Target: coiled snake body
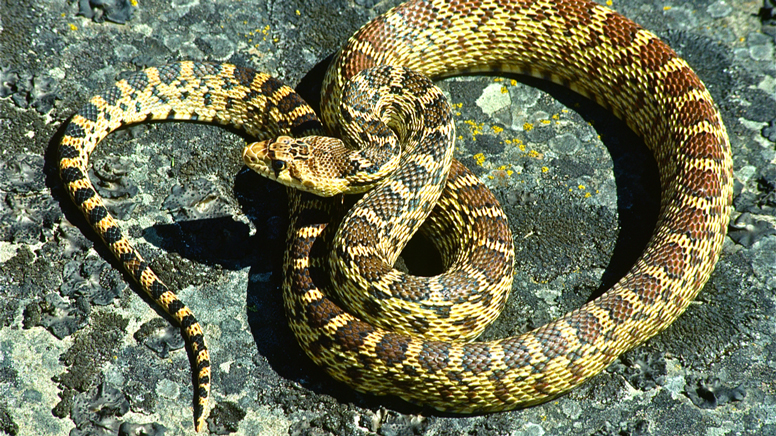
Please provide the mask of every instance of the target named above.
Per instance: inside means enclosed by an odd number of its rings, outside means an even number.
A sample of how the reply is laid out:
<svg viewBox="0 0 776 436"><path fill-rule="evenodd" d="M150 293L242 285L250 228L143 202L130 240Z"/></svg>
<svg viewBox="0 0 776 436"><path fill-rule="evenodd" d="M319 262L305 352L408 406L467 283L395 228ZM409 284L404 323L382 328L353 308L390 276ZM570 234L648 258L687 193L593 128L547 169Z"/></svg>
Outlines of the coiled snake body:
<svg viewBox="0 0 776 436"><path fill-rule="evenodd" d="M706 282L720 254L732 201L732 159L724 124L707 90L688 65L660 40L631 21L589 0L520 0L426 1L414 0L387 12L358 31L335 58L324 81L322 116L330 133L345 133L340 105L346 82L365 69L380 65L402 66L433 78L475 71L502 71L532 75L563 84L611 109L642 137L655 156L659 169L662 193L659 219L652 238L633 268L605 294L559 319L530 332L493 342L464 342L430 338L385 330L343 310L335 300L355 306L354 313L369 315L382 309L341 296L331 299L328 288L345 281L345 288L362 288L393 304L384 291L394 289L416 301L412 288L399 286L412 279L387 269L396 253L377 253L369 247L402 245L402 240L379 240L395 234L374 228L380 222L397 223L403 239L417 227L414 218L400 221L386 205L391 198L404 199L403 185L382 182L393 194L376 194L378 212L350 211L346 219L357 227L342 227L331 251L338 260L330 267L326 250L335 230L328 222L339 219L337 202L289 188L290 227L283 291L289 323L304 351L335 378L361 391L392 395L449 412L499 411L542 402L575 387L606 367L613 359L669 326L685 309ZM230 65L185 62L142 71L95 98L71 120L60 146L60 172L67 189L94 228L143 289L182 325L197 361L197 430L201 429L209 390L210 363L201 328L191 312L159 281L110 216L86 175L88 156L102 137L122 125L152 119L185 119L233 125L260 139L270 136L316 134L324 132L314 113L293 91L268 76ZM456 263L453 252L473 253L481 246L509 278L495 277L482 263L460 264L461 271L425 289L438 290L439 283L451 285L458 296L461 286L477 282L508 288L511 281L511 241L498 205L471 174L454 161L440 205L432 213L428 233L438 237L440 250L449 254L448 267ZM246 163L281 182L295 184L282 159L260 160L277 151L300 154L284 148L284 140L254 144L245 149ZM440 309L430 302L415 303L407 320L407 331L450 330L423 319L451 317L447 308ZM356 152L359 169L380 174L371 164L418 165L419 159ZM472 231L462 228L465 221L487 222L507 233L491 234L488 227ZM441 126L422 133L399 132L399 136L422 140L418 135L438 136ZM424 110L416 108L404 120L414 121ZM464 312L457 325L469 324L471 312ZM445 177L434 176L429 184L441 187ZM480 314L479 300L467 305ZM487 297L503 305L503 297ZM350 103L355 112L367 110ZM411 199L409 210L420 206ZM427 128L430 116L420 122Z"/></svg>

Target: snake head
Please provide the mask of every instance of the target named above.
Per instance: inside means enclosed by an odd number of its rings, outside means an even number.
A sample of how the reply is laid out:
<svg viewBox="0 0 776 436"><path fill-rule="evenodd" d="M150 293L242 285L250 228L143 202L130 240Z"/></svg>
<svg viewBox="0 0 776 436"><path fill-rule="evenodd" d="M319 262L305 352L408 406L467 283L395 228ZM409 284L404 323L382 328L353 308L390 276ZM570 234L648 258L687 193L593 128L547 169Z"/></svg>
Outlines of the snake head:
<svg viewBox="0 0 776 436"><path fill-rule="evenodd" d="M301 138L293 138L286 136L280 136L269 140L251 143L246 146L243 151L243 160L246 166L269 179L275 180L284 185L325 197L329 197L346 192L348 188L348 181L342 178L334 167L329 164L332 156L327 150L331 150L332 142L340 142L336 139L317 136L312 136Z"/></svg>

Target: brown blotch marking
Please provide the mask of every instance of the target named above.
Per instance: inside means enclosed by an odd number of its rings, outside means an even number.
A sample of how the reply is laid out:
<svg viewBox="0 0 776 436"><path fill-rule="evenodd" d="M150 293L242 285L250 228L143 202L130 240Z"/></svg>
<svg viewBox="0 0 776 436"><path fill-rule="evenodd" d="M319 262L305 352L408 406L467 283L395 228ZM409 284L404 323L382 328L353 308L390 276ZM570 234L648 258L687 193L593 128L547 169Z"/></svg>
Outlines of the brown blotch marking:
<svg viewBox="0 0 776 436"><path fill-rule="evenodd" d="M375 347L375 353L377 358L387 366L395 366L400 365L404 362L406 353L410 342L410 337L393 333L386 333L380 341Z"/></svg>
<svg viewBox="0 0 776 436"><path fill-rule="evenodd" d="M156 69L160 82L169 85L175 81L180 79L182 67L183 67L184 63L173 63L160 67Z"/></svg>
<svg viewBox="0 0 776 436"><path fill-rule="evenodd" d="M698 132L689 137L682 145L681 152L690 158L703 159L710 159L719 162L724 160L726 152L722 140L712 133L708 132Z"/></svg>
<svg viewBox="0 0 776 436"><path fill-rule="evenodd" d="M382 277L389 273L391 269L391 267L381 260L371 255L360 255L352 258L352 262L356 265L364 279L371 282L376 282L382 279Z"/></svg>
<svg viewBox="0 0 776 436"><path fill-rule="evenodd" d="M373 201L369 201L371 211L381 219L384 221L388 221L398 213L402 204L402 199L401 195L388 186L384 186L380 193L373 198Z"/></svg>
<svg viewBox="0 0 776 436"><path fill-rule="evenodd" d="M525 10L530 8L534 5L535 1L533 0L512 0L510 1L503 1L500 6L506 11L509 17L516 17Z"/></svg>
<svg viewBox="0 0 776 436"><path fill-rule="evenodd" d="M449 343L433 341L428 341L423 343L422 348L417 358L418 362L425 371L431 373L436 373L445 369L449 363L449 350L451 346Z"/></svg>
<svg viewBox="0 0 776 436"><path fill-rule="evenodd" d="M393 33L391 28L386 21L385 16L380 16L358 31L350 40L358 40L371 44L372 50L350 50L343 58L340 64L346 67L340 71L343 81L346 81L361 71L376 65L376 61L372 54L377 53L382 53L385 49L391 47L382 47L388 38L384 35Z"/></svg>
<svg viewBox="0 0 776 436"><path fill-rule="evenodd" d="M630 47L637 33L642 27L618 14L613 13L608 15L603 26L603 33L609 40L612 45L617 48Z"/></svg>
<svg viewBox="0 0 776 436"><path fill-rule="evenodd" d="M716 111L711 103L705 100L700 99L698 100L692 100L685 102L681 109L677 108L674 108L673 112L682 125L686 127L690 127L700 123L706 121L713 125L719 124L716 118Z"/></svg>
<svg viewBox="0 0 776 436"><path fill-rule="evenodd" d="M463 330L470 331L474 330L478 326L478 322L480 318L480 314L468 314L459 319L452 322L452 325L459 327ZM448 315L443 318L449 317L449 313ZM486 304L482 306L488 306Z"/></svg>
<svg viewBox="0 0 776 436"><path fill-rule="evenodd" d="M302 253L306 254L311 252L313 245L315 241L315 238L309 237L301 237L293 239L293 251L296 253Z"/></svg>
<svg viewBox="0 0 776 436"><path fill-rule="evenodd" d="M439 11L428 8L421 4L416 3L408 12L404 7L397 11L403 18L408 28L422 28L427 26L429 22L433 22L440 17ZM423 6L425 7L418 7Z"/></svg>
<svg viewBox="0 0 776 436"><path fill-rule="evenodd" d="M305 310L308 322L309 325L315 328L322 328L327 325L330 321L343 313L342 309L335 304L331 300L325 299L321 299L307 304Z"/></svg>
<svg viewBox="0 0 776 436"><path fill-rule="evenodd" d="M595 7L595 4L591 3L569 2L561 2L555 4L558 14L563 18L566 23L566 28L570 30L576 28L584 28L589 25L592 19L592 11Z"/></svg>
<svg viewBox="0 0 776 436"><path fill-rule="evenodd" d="M684 234L694 240L704 239L710 237L710 232L705 225L707 212L705 210L693 207L686 207L679 210L668 219L667 227L676 233Z"/></svg>
<svg viewBox="0 0 776 436"><path fill-rule="evenodd" d="M679 173L677 182L684 192L692 196L709 200L718 197L722 195L722 188L718 172L712 169L686 168Z"/></svg>
<svg viewBox="0 0 776 436"><path fill-rule="evenodd" d="M470 372L476 376L490 370L492 357L490 352L490 348L487 343L479 342L473 342L465 345L463 349L462 365L463 371Z"/></svg>
<svg viewBox="0 0 776 436"><path fill-rule="evenodd" d="M534 331L534 335L536 339L540 344L542 353L547 357L547 362L559 356L567 354L568 344L566 340L562 335L561 329L556 324L548 324Z"/></svg>
<svg viewBox="0 0 776 436"><path fill-rule="evenodd" d="M107 104L114 107L123 96L123 92L122 89L114 85L107 90L100 94L99 95Z"/></svg>
<svg viewBox="0 0 776 436"><path fill-rule="evenodd" d="M388 286L389 293L393 296L404 300L416 302L423 300L427 300L430 296L429 289L425 286L423 282L416 277L407 274L404 281L392 281Z"/></svg>
<svg viewBox="0 0 776 436"><path fill-rule="evenodd" d="M226 73L225 75L225 70L228 69L227 64L208 62L193 62L191 66L192 72L195 77L200 77L208 75L211 76L217 76L230 75L233 73Z"/></svg>
<svg viewBox="0 0 776 436"><path fill-rule="evenodd" d="M280 99L277 104L277 107L281 114L288 114L292 112L297 108L307 106L307 103L297 94L295 92L291 92Z"/></svg>
<svg viewBox="0 0 776 436"><path fill-rule="evenodd" d="M587 355L584 351L584 347L580 346L578 347L572 347L568 352L565 357L570 361L572 366L577 360L583 359Z"/></svg>
<svg viewBox="0 0 776 436"><path fill-rule="evenodd" d="M504 272L503 267L505 259L503 253L489 248L487 246L481 245L472 250L472 258L470 263L474 268L483 273L488 281L492 283L498 282L501 278Z"/></svg>
<svg viewBox="0 0 776 436"><path fill-rule="evenodd" d="M356 320L349 320L346 324L339 327L336 331L334 336L334 340L343 350L356 353L360 351L364 344L364 340L370 333L374 332L374 328L369 324Z"/></svg>
<svg viewBox="0 0 776 436"><path fill-rule="evenodd" d="M594 343L598 338L602 329L600 322L594 315L588 312L576 312L568 319L567 323L576 330L576 334L577 338L581 343L586 344Z"/></svg>
<svg viewBox="0 0 776 436"><path fill-rule="evenodd" d="M320 356L326 350L330 350L332 347L332 343L331 339L327 336L320 334L315 340L309 341L307 347L312 356ZM319 363L317 360L316 362L318 365ZM315 360L315 358L312 359Z"/></svg>
<svg viewBox="0 0 776 436"><path fill-rule="evenodd" d="M370 247L374 247L378 245L379 241L378 237L379 233L379 228L362 216L353 216L347 223L349 231L342 234L342 246L355 247L361 246Z"/></svg>
<svg viewBox="0 0 776 436"><path fill-rule="evenodd" d="M534 12L528 15L529 18L534 21L546 25L547 18L549 18L541 11L537 11L539 12Z"/></svg>
<svg viewBox="0 0 776 436"><path fill-rule="evenodd" d="M657 139L651 136L652 140L646 143L652 149L655 160L660 171L665 172L669 179L673 178L677 171L677 166L675 162L676 157L674 153L667 152L679 146L679 142L683 138L677 131L672 132L667 129L660 129ZM655 134L656 132L652 131L649 133ZM645 137L645 142L648 140Z"/></svg>
<svg viewBox="0 0 776 436"><path fill-rule="evenodd" d="M264 96L269 97L273 96L277 91L281 89L284 85L276 79L269 76L260 76L261 82L259 85L260 90Z"/></svg>
<svg viewBox="0 0 776 436"><path fill-rule="evenodd" d="M470 295L470 291L477 283L475 279L468 274L459 270L454 270L440 276L439 281L451 303L462 303L468 300Z"/></svg>
<svg viewBox="0 0 776 436"><path fill-rule="evenodd" d="M233 73L233 77L242 85L246 87L250 88L256 77L259 73L254 70L241 67L236 67Z"/></svg>
<svg viewBox="0 0 776 436"><path fill-rule="evenodd" d="M604 342L602 345L603 351L601 352L606 352L606 350L611 348L611 344L615 344L619 339L618 330L613 328L604 332Z"/></svg>
<svg viewBox="0 0 776 436"><path fill-rule="evenodd" d="M513 369L525 367L530 364L531 359L530 350L517 338L508 338L501 344L505 354L504 361L507 369Z"/></svg>
<svg viewBox="0 0 776 436"><path fill-rule="evenodd" d="M608 312L611 320L618 325L629 319L634 311L632 303L619 295L613 294L605 294L593 302L598 307ZM632 282L634 278L632 276L630 282L623 285L629 289L632 289L632 286L636 284Z"/></svg>
<svg viewBox="0 0 776 436"><path fill-rule="evenodd" d="M658 298L662 298L663 288L659 279L649 274L634 274L628 278L628 279L622 286L630 291L646 306L651 306ZM627 315L628 319L633 317L633 310L631 304L626 300L622 300L628 303L630 310Z"/></svg>
<svg viewBox="0 0 776 436"><path fill-rule="evenodd" d="M498 207L499 204L490 191L480 185L468 186L461 186L458 190L458 195L462 200L464 202L472 209L483 209L487 208Z"/></svg>
<svg viewBox="0 0 776 436"><path fill-rule="evenodd" d="M127 79L127 84L135 90L137 91L141 91L145 90L148 86L149 81L148 74L144 71L134 74ZM133 99L137 96L135 95Z"/></svg>
<svg viewBox="0 0 776 436"><path fill-rule="evenodd" d="M646 264L655 267L661 268L670 279L678 279L682 274L686 267L685 260L685 250L680 244L673 242L659 245L656 251L649 253L644 259Z"/></svg>
<svg viewBox="0 0 776 436"><path fill-rule="evenodd" d="M647 70L652 71L656 71L660 69L673 58L677 57L676 53L666 44L658 38L654 37L652 39L641 47L637 57L641 62L642 66Z"/></svg>
<svg viewBox="0 0 776 436"><path fill-rule="evenodd" d="M448 11L446 13L452 16L467 16L472 15L475 10L470 2L465 0L450 0L447 7ZM432 21L428 21L424 23L415 23L418 25L423 25L427 26L429 22L434 22ZM434 18L433 16L428 18Z"/></svg>
<svg viewBox="0 0 776 436"><path fill-rule="evenodd" d="M695 73L691 70L689 66L683 66L682 68L672 71L666 73L663 79L663 87L666 94L671 97L678 97L694 90L704 90L705 87Z"/></svg>

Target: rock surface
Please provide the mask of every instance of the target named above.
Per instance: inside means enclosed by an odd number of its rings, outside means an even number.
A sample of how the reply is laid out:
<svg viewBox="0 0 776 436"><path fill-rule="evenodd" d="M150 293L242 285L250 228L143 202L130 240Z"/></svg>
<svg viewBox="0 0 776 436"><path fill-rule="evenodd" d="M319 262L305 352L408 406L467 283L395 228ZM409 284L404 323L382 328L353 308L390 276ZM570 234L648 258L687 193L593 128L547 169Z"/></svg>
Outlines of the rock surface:
<svg viewBox="0 0 776 436"><path fill-rule="evenodd" d="M696 302L665 332L622 357L606 371L570 394L534 408L482 416L447 416L390 399L359 394L333 381L304 356L286 325L279 288L286 219L284 190L241 167L240 151L245 138L217 127L187 123L144 124L110 135L94 152L92 175L116 216L161 276L198 315L210 346L214 372L209 429L212 434L377 435L442 434L501 435L776 435L776 225L776 79L774 10L759 10L761 1L617 1L605 3L662 37L689 62L709 88L724 116L734 152L736 184L734 216L721 261ZM366 0L148 1L117 0L8 2L0 2L0 392L0 434L15 435L180 435L193 433L191 365L177 329L131 285L66 196L56 173L56 146L66 122L92 95L112 84L123 72L183 59L227 61L266 71L297 88L314 102L327 59L358 27L398 2ZM440 83L457 110L458 156L493 189L509 215L516 242L518 275L506 311L485 334L486 339L508 336L538 326L584 303L622 276L642 250L654 227L660 193L654 164L640 140L605 110L559 87L532 79L488 76L451 78Z"/></svg>

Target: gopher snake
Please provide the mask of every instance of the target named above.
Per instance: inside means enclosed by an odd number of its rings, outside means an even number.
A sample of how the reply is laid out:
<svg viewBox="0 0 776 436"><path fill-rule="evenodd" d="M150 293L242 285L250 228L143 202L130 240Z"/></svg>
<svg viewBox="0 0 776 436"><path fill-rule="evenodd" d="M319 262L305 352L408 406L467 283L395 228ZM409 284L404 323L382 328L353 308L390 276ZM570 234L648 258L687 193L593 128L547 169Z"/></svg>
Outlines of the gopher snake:
<svg viewBox="0 0 776 436"><path fill-rule="evenodd" d="M732 201L732 159L724 125L705 87L684 61L654 35L598 4L581 0L526 0L416 1L401 5L367 24L348 41L331 65L324 83L322 115L331 133L340 134L339 105L345 82L366 68L383 64L404 66L433 78L466 72L497 71L527 74L558 82L608 107L646 141L658 164L662 191L661 209L656 229L644 252L627 275L602 296L571 313L532 332L488 343L447 342L385 331L346 313L318 287L328 285L321 244L314 241L334 231L326 225L337 216L331 202L290 188L289 248L285 260L284 298L290 324L305 352L335 378L361 391L395 395L414 402L456 412L495 411L539 403L571 389L601 371L619 355L668 327L685 309L706 282L721 251ZM192 313L159 281L111 218L86 175L88 156L100 140L119 126L151 119L183 119L234 125L255 137L320 133L322 129L313 112L298 96L271 77L231 65L184 62L142 71L95 97L70 121L60 147L60 173L69 193L114 254L148 294L181 324L196 356L198 384L195 428L200 431L209 390L210 363L201 328ZM450 190L472 190L477 181L465 174L450 173Z"/></svg>

